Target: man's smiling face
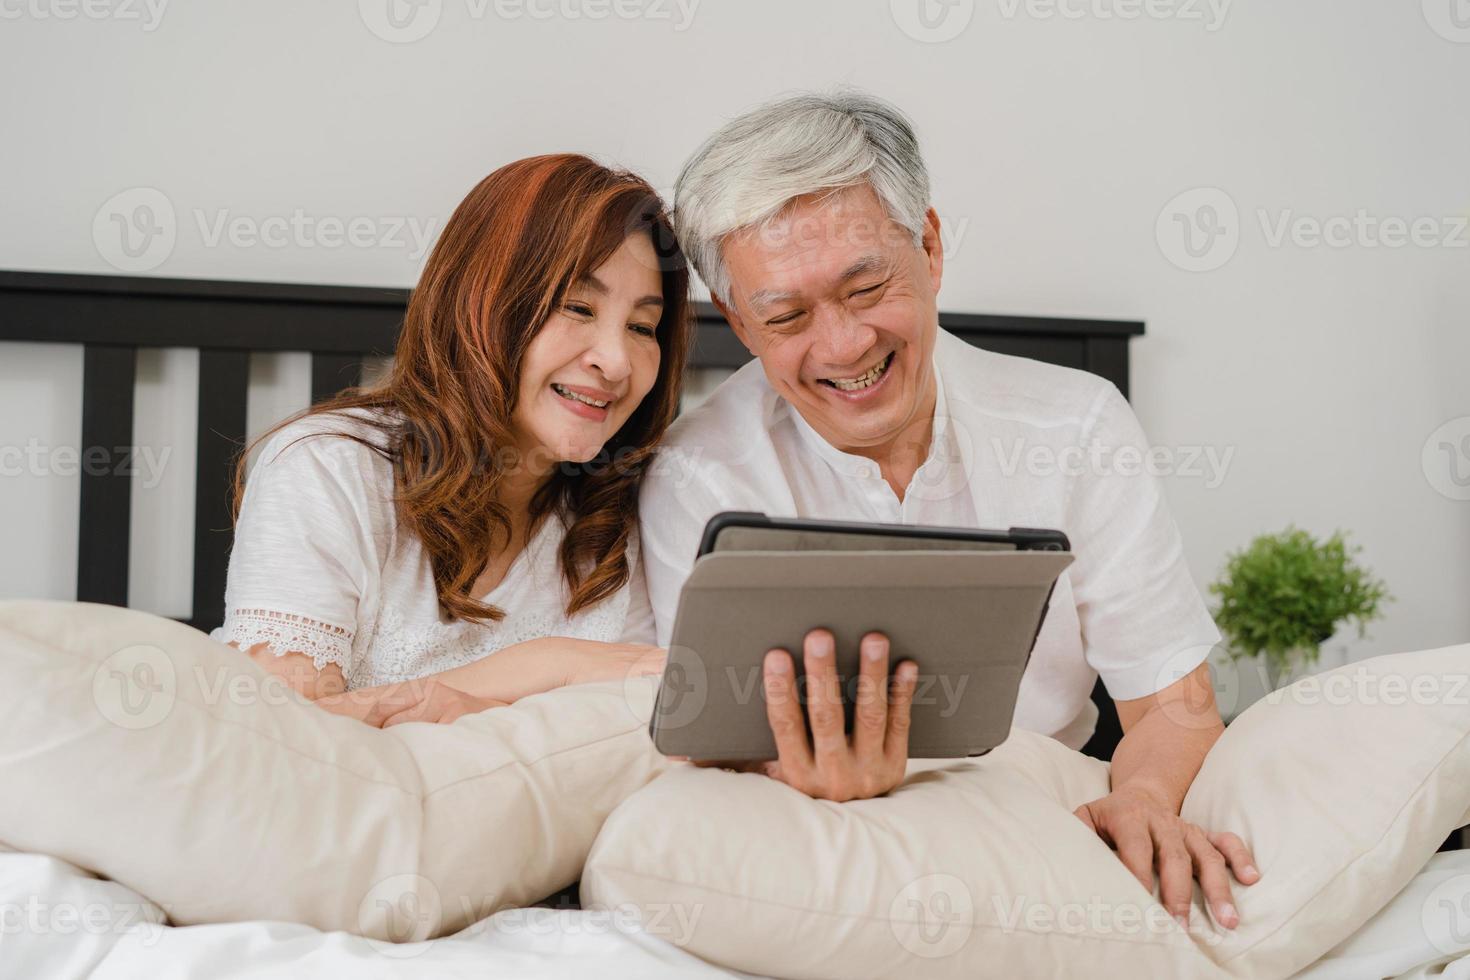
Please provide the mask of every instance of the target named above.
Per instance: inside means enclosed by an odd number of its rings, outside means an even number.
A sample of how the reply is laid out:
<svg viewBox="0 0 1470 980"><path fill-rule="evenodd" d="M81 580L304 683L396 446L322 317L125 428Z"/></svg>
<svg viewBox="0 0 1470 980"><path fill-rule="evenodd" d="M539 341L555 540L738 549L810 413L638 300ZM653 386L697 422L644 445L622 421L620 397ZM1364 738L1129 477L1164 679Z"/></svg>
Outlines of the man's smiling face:
<svg viewBox="0 0 1470 980"><path fill-rule="evenodd" d="M797 198L771 222L728 236L721 250L730 281L731 307L717 302L743 343L760 359L768 381L825 440L843 451L872 456L885 452L916 424L926 426L933 412L935 393L932 358L937 329L937 294L943 269L938 220L932 208L927 215L922 246L915 246L908 231L891 219L873 190L867 184L830 193Z"/></svg>

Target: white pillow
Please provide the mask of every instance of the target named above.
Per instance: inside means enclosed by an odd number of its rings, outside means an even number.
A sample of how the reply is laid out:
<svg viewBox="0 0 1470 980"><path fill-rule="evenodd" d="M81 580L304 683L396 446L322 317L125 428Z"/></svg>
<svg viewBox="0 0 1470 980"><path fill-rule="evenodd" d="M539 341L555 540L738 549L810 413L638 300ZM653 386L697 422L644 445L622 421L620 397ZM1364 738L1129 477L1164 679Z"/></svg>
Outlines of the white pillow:
<svg viewBox="0 0 1470 980"><path fill-rule="evenodd" d="M116 607L58 602L4 602L0 615L0 840L20 850L50 854L129 886L163 907L176 925L274 918L391 941L419 940L453 932L499 909L543 899L576 880L601 822L614 806L667 766L646 734L656 677L564 688L442 725L411 724L380 730L324 711L287 690L242 654L174 621Z"/></svg>
<svg viewBox="0 0 1470 980"><path fill-rule="evenodd" d="M592 907L636 906L648 924L706 960L734 969L786 977L1163 976L1285 977L1309 964L1354 931L1411 878L1449 833L1470 815L1470 645L1366 660L1299 683L1246 711L1221 737L1186 799L1182 815L1212 830L1235 830L1253 847L1263 876L1255 886L1234 888L1242 925L1233 932L1215 927L1197 894L1189 932L1178 927L1109 849L1071 813L1075 807L1108 791L1108 768L1045 737L1018 730L992 754L974 761L916 763L905 783L884 798L843 804L813 800L759 775L674 767L620 806L603 827L582 877L582 901Z"/></svg>

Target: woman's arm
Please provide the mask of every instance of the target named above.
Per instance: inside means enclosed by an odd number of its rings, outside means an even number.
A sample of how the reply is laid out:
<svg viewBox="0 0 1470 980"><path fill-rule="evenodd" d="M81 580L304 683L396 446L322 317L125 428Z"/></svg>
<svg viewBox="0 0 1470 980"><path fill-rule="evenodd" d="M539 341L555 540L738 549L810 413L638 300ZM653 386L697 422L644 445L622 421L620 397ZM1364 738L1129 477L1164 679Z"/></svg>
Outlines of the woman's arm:
<svg viewBox="0 0 1470 980"><path fill-rule="evenodd" d="M340 694L348 688L339 665L330 663L319 669L315 667L312 657L298 652L276 654L267 643L261 643L243 651L269 674L279 678L290 688L308 699L313 701ZM238 643L230 642L230 646L240 648Z"/></svg>
<svg viewBox="0 0 1470 980"><path fill-rule="evenodd" d="M546 637L512 645L472 663L410 681L353 690L315 699L320 707L380 727L391 721L426 720L447 721L475 710L511 703L524 697L565 686L658 673L663 669L666 650L643 644L607 643L560 637ZM439 705L450 706L446 716L438 711Z"/></svg>

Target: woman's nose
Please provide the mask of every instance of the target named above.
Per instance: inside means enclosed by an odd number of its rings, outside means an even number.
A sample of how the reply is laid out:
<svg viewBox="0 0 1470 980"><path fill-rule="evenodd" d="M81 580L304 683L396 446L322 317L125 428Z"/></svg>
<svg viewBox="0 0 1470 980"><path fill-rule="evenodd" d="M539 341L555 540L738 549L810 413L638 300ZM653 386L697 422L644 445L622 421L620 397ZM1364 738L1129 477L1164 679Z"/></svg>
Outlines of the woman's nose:
<svg viewBox="0 0 1470 980"><path fill-rule="evenodd" d="M627 378L631 372L631 362L628 346L628 331L617 325L599 325L594 343L584 355L584 363L590 368L595 369L611 383L617 383Z"/></svg>

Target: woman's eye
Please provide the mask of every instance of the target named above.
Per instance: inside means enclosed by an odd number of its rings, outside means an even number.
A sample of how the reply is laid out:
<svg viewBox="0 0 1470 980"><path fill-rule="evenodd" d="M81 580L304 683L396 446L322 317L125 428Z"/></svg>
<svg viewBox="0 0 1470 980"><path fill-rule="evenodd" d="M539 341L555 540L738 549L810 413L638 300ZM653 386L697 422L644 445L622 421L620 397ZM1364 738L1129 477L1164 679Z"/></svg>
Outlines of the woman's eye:
<svg viewBox="0 0 1470 980"><path fill-rule="evenodd" d="M646 324L636 324L630 324L630 327L634 332L646 337L653 338L656 334L656 327Z"/></svg>
<svg viewBox="0 0 1470 980"><path fill-rule="evenodd" d="M566 303L563 308L567 311L577 316L590 317L594 315L593 310L585 304L579 303Z"/></svg>

